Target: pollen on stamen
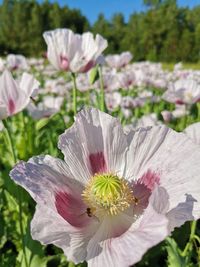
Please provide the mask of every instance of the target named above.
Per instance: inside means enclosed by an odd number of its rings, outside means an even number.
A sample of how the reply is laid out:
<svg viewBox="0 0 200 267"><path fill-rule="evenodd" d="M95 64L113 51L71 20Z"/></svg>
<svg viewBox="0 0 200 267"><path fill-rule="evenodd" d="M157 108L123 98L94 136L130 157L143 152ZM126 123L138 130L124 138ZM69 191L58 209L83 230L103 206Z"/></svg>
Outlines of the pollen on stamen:
<svg viewBox="0 0 200 267"><path fill-rule="evenodd" d="M130 186L126 180L117 176L118 175L108 173L104 174L97 174L92 177L84 190L82 194L83 199L86 204L90 209L91 213L89 214L99 217L106 215L116 215L120 212L122 212L128 208L132 203L137 204L137 200L134 196Z"/></svg>

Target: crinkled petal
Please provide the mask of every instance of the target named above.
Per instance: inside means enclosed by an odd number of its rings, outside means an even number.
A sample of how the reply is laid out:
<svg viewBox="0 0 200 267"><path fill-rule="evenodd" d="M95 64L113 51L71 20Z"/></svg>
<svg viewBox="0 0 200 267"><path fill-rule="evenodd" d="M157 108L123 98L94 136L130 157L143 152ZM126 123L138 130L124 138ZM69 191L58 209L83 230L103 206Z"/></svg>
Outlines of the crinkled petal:
<svg viewBox="0 0 200 267"><path fill-rule="evenodd" d="M20 83L20 89L26 94L27 98L32 96L32 95L36 89L38 89L40 84L34 77L34 76L27 73L23 73Z"/></svg>
<svg viewBox="0 0 200 267"><path fill-rule="evenodd" d="M40 156L31 158L28 162L19 162L10 173L11 178L17 183L26 189L36 201L38 200L43 201L49 205L52 201L54 207L54 193L61 190L67 188L71 191L75 190L77 194L81 195L82 189L83 191L83 186L75 180L65 164L62 160L58 159L52 157L47 155L48 156Z"/></svg>
<svg viewBox="0 0 200 267"><path fill-rule="evenodd" d="M33 239L38 240L44 244L53 244L63 249L64 252L67 257L67 259L77 263L83 262L85 260L87 252L86 248L91 235L96 231L97 224L90 224L85 228L81 231L71 227L71 225L67 224L65 220L56 213L47 207L42 204L38 204L36 207L36 211L33 219L31 223L31 232Z"/></svg>
<svg viewBox="0 0 200 267"><path fill-rule="evenodd" d="M8 70L5 70L0 78L0 103L2 103L1 106L3 106L3 114L5 114L5 110L4 107L6 107L7 113L9 115L15 114L15 113L19 111L21 107L18 105L19 99L20 101L21 96L20 92L19 87L13 78L11 74ZM1 116L2 118L5 116Z"/></svg>
<svg viewBox="0 0 200 267"><path fill-rule="evenodd" d="M86 183L88 179L96 173L101 172L113 172L123 176L124 164L127 145L126 139L119 121L111 116L93 108L87 108L78 113L74 125L59 137L59 147L65 156L65 160L70 169L73 173L74 177L82 182Z"/></svg>
<svg viewBox="0 0 200 267"><path fill-rule="evenodd" d="M132 223L128 230L121 235L112 238L115 227L110 227L108 221L101 225L99 229L88 245L88 266L122 267L126 267L136 263L141 260L141 259L144 254L148 249L162 241L169 234L168 227L168 220L165 215L157 213L152 204L157 202L160 198L160 193L151 196L150 203L144 213L137 221ZM163 203L167 204L168 199L163 199ZM123 220L118 222L123 225Z"/></svg>
<svg viewBox="0 0 200 267"><path fill-rule="evenodd" d="M187 127L184 131L188 137L192 139L196 144L200 145L200 122L196 123L195 123Z"/></svg>
<svg viewBox="0 0 200 267"><path fill-rule="evenodd" d="M190 220L196 219L200 217L200 210L199 206L200 196L199 178L200 168L199 162L200 154L200 149L182 133L178 133L164 126L154 127L145 129L145 128L140 129L134 133L132 133L133 137L127 157L127 165L125 177L129 179L140 179L143 175L149 171L156 174L156 177L159 177L159 182L157 178L156 179L158 184L164 188L169 196L169 205L168 212L177 207L181 207L181 214L184 210L188 213L183 217L189 219L188 214L191 214ZM185 202L188 194L196 201L193 201L193 208L192 212L182 208L180 204ZM177 219L177 225L179 226L181 220ZM192 206L187 204L187 208ZM183 219L181 223L185 223ZM174 227L176 226L173 222Z"/></svg>

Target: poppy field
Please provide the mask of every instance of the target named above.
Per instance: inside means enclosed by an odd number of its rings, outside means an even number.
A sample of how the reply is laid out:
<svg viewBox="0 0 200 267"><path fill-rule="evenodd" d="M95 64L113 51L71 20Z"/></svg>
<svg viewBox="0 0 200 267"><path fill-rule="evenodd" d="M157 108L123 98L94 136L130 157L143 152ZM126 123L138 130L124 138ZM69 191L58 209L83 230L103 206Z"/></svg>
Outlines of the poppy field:
<svg viewBox="0 0 200 267"><path fill-rule="evenodd" d="M136 62L132 53L128 51L117 54L104 55L109 42L99 34L95 35L89 32L78 34L69 29L57 29L43 33L47 51L43 58L29 58L16 54L10 54L0 59L0 267L65 267L70 266L111 267L146 266L193 267L200 266L200 226L198 221L200 212L200 70L186 67L179 61L170 70L163 67L163 63L155 63L148 61Z"/></svg>

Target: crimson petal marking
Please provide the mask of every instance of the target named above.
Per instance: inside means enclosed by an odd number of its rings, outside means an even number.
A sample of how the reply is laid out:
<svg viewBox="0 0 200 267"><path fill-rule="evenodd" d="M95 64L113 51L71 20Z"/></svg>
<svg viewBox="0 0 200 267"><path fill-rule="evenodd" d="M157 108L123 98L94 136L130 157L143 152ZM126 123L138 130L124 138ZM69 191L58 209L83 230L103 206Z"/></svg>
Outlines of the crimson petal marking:
<svg viewBox="0 0 200 267"><path fill-rule="evenodd" d="M10 98L8 102L8 106L9 114L12 115L14 113L15 109L15 104L13 100L11 99Z"/></svg>
<svg viewBox="0 0 200 267"><path fill-rule="evenodd" d="M81 69L79 72L83 72L83 73L87 72L92 68L94 67L95 63L92 61L90 61L82 68Z"/></svg>
<svg viewBox="0 0 200 267"><path fill-rule="evenodd" d="M145 185L141 183L137 182L133 184L132 189L134 197L136 197L138 201L138 203L133 204L134 214L139 215L143 213L143 212L147 207L149 203L149 199L151 195L151 190Z"/></svg>
<svg viewBox="0 0 200 267"><path fill-rule="evenodd" d="M55 196L55 205L59 215L60 215L70 224L75 227L80 228L87 226L89 224L90 220L86 212L87 208L83 202L80 198L75 196L70 193L60 191L62 192L57 192Z"/></svg>
<svg viewBox="0 0 200 267"><path fill-rule="evenodd" d="M155 186L160 184L160 179L159 175L154 172L150 170L148 170L138 181L138 183L143 184L149 189L150 189L152 192L155 187Z"/></svg>
<svg viewBox="0 0 200 267"><path fill-rule="evenodd" d="M93 172L93 175L97 173L104 173L108 170L107 169L105 158L103 152L99 152L95 153L89 155L89 160L91 168L92 174Z"/></svg>
<svg viewBox="0 0 200 267"><path fill-rule="evenodd" d="M181 105L183 105L185 103L181 100L176 100L175 103Z"/></svg>

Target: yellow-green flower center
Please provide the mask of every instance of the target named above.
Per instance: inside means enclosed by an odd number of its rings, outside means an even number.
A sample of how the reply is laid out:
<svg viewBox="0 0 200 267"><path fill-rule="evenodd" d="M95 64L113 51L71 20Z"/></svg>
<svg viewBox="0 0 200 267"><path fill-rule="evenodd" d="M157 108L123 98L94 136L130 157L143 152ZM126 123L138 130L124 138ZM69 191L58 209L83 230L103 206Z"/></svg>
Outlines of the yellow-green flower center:
<svg viewBox="0 0 200 267"><path fill-rule="evenodd" d="M103 215L115 215L124 210L128 208L132 203L136 202L136 200L129 185L126 180L122 178L120 179L117 175L108 173L109 174L98 174L92 177L89 182L82 194L84 201L89 208L90 214L94 214L95 216L100 217Z"/></svg>

